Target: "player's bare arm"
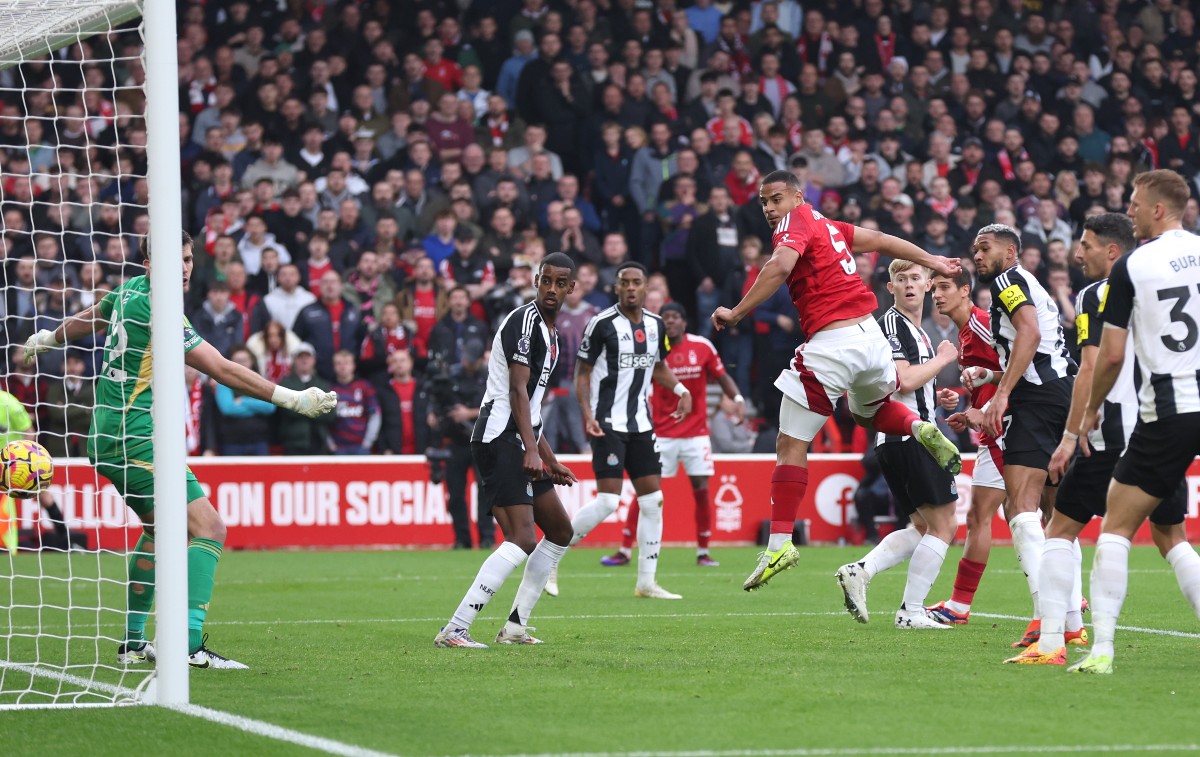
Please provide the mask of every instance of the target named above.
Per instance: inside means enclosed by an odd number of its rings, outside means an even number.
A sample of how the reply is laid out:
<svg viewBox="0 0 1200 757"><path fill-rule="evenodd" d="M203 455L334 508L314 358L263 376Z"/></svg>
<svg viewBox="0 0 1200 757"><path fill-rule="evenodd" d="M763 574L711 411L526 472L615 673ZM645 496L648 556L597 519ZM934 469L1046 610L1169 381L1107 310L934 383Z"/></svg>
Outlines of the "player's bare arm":
<svg viewBox="0 0 1200 757"><path fill-rule="evenodd" d="M729 326L733 326L740 322L745 316L772 296L787 279L800 257L799 253L791 247L778 247L761 270L755 282L738 305L731 309L722 307L713 312L711 319L716 331L720 331Z"/></svg>
<svg viewBox="0 0 1200 757"><path fill-rule="evenodd" d="M1034 358L1041 337L1035 309L1031 307L1021 307L1009 315L1016 333L1006 371L984 415L984 430L996 438L1002 435L1002 420L1007 408L1008 399L1016 385Z"/></svg>
<svg viewBox="0 0 1200 757"><path fill-rule="evenodd" d="M690 414L692 407L692 398L690 393L678 380L663 360L657 360L654 366L652 376L653 380L661 386L679 396L679 400L676 410L670 415L677 423Z"/></svg>
<svg viewBox="0 0 1200 757"><path fill-rule="evenodd" d="M592 365L582 360L577 360L575 381L576 395L581 411L586 434L593 437L600 437L605 435L599 423L593 416L590 405Z"/></svg>
<svg viewBox="0 0 1200 757"><path fill-rule="evenodd" d="M572 486L577 480L572 471L567 467L558 461L546 438L542 436L538 442L538 451L541 459L553 482L558 485Z"/></svg>
<svg viewBox="0 0 1200 757"><path fill-rule="evenodd" d="M97 303L68 318L54 330L44 329L34 334L25 342L22 357L27 365L32 365L37 355L89 335L105 332L109 323L100 316L100 302Z"/></svg>
<svg viewBox="0 0 1200 757"><path fill-rule="evenodd" d="M1079 368L1073 386L1067 421L1062 439L1052 456L1048 472L1052 482L1057 483L1065 473L1081 437L1086 437L1088 429L1080 426L1090 395L1098 350L1097 346L1085 345L1080 350Z"/></svg>
<svg viewBox="0 0 1200 757"><path fill-rule="evenodd" d="M894 360L899 380L899 391L903 393L912 392L924 386L934 379L940 371L956 362L958 355L956 347L947 340L943 340L939 345L933 358L924 363L915 365L905 360Z"/></svg>
<svg viewBox="0 0 1200 757"><path fill-rule="evenodd" d="M1128 330L1105 323L1092 371L1090 392L1084 410L1082 420L1078 428L1081 432L1085 432L1095 426L1101 405L1108 396L1119 375L1126 358L1126 349ZM1080 433L1079 444L1084 455L1090 456L1091 452L1085 433Z"/></svg>
<svg viewBox="0 0 1200 757"><path fill-rule="evenodd" d="M509 364L509 400L513 418L525 450L522 466L524 474L531 479L536 479L542 476L544 469L532 426L530 405L527 387L530 377L530 367L514 362Z"/></svg>
<svg viewBox="0 0 1200 757"><path fill-rule="evenodd" d="M876 251L893 258L907 260L933 270L935 274L952 277L958 274L962 266L958 259L932 255L911 242L876 230L859 227L855 227L852 248L853 253Z"/></svg>
<svg viewBox="0 0 1200 757"><path fill-rule="evenodd" d="M251 370L225 358L210 344L204 341L185 354L185 363L233 390L293 411L310 418L330 412L336 406L336 394L311 387L301 392L278 386Z"/></svg>

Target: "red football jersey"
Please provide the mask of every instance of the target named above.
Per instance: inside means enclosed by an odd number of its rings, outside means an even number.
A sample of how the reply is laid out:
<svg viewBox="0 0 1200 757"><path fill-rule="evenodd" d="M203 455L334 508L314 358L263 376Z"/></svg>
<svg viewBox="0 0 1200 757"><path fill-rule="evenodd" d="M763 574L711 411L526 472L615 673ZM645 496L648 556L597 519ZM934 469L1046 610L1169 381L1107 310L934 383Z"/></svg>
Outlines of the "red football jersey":
<svg viewBox="0 0 1200 757"><path fill-rule="evenodd" d="M726 374L724 365L711 342L705 338L686 333L681 341L672 345L665 362L677 379L691 393L693 404L691 413L677 423L671 416L677 405L677 397L656 384L650 398L652 421L657 436L667 438L688 438L709 435L706 395L706 386L709 378L717 378Z"/></svg>
<svg viewBox="0 0 1200 757"><path fill-rule="evenodd" d="M787 279L789 293L798 312L801 329L808 338L833 321L855 318L872 314L878 304L875 296L857 273L852 248L855 226L825 218L815 207L806 204L798 207L782 219L775 230L772 241L772 250L787 246L797 251L801 256Z"/></svg>
<svg viewBox="0 0 1200 757"><path fill-rule="evenodd" d="M998 372L1002 370L997 353L994 347L990 326L990 315L988 311L972 305L972 313L965 327L959 331L959 363L962 368L981 367ZM997 391L997 384L986 384L981 386L976 386L971 393L971 407L982 408ZM981 441L988 446L994 446L995 442L989 435L981 434Z"/></svg>

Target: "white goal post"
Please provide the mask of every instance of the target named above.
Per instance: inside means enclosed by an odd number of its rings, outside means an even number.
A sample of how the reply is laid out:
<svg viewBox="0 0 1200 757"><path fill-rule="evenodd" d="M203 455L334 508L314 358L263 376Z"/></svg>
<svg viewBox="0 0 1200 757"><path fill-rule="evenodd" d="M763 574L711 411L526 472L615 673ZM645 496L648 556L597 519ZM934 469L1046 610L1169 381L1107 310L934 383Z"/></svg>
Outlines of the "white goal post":
<svg viewBox="0 0 1200 757"><path fill-rule="evenodd" d="M153 638L158 657L156 666L121 666L116 661L117 646L124 636L128 574L124 561L134 545L54 549L0 556L0 708L89 707L143 702L177 707L188 703L187 540L184 382L182 260L165 252L179 249L182 226L175 4L173 0L0 0L0 142L0 193L6 227L9 207L33 221L24 228L3 228L5 252L30 249L32 281L6 275L0 305L4 342L11 349L27 331L67 312L67 299L95 300L114 279L88 290L74 267L101 263L98 246L117 238L133 252L147 232L157 253L151 270L151 334L156 557ZM88 521L65 500L91 496L93 506L109 493L101 480L59 483L58 477L50 494L63 500L64 526L87 533ZM125 259L89 270L113 272L117 280L141 273L130 255L128 271ZM97 221L103 198L118 209L117 229ZM21 510L35 530L44 517L33 499ZM41 243L57 240L59 258L43 258ZM25 125L15 133L4 128L13 120L12 108ZM11 294L21 309L13 314L4 310ZM86 435L88 429L75 426L59 436ZM63 382L61 354L51 380ZM89 347L94 364L101 347ZM96 195L116 187L117 195Z"/></svg>

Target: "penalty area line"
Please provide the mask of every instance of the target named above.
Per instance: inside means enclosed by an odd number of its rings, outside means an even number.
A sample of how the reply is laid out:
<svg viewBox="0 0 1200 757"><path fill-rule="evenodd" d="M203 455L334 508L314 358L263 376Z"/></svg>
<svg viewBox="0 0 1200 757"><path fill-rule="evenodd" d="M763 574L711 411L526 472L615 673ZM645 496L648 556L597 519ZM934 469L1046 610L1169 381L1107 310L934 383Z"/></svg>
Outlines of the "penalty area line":
<svg viewBox="0 0 1200 757"><path fill-rule="evenodd" d="M1003 754L1063 754L1200 752L1200 744L1159 744L1137 745L1130 744L1066 745L1015 745L935 747L798 748L774 750L721 750L564 753L550 753L515 755L509 757L866 757L896 755L980 755Z"/></svg>
<svg viewBox="0 0 1200 757"><path fill-rule="evenodd" d="M395 757L390 753L382 752L323 737L316 736L267 722L193 704L187 704L167 708L173 711L221 725L231 727L249 734L260 736L277 741L289 743L324 753L346 757Z"/></svg>

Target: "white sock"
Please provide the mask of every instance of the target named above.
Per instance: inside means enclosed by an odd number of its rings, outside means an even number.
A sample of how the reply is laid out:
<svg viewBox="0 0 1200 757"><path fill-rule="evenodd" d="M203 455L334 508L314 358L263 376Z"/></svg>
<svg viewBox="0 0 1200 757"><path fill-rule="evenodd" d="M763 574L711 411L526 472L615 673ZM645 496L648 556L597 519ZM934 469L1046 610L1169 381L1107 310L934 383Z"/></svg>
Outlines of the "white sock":
<svg viewBox="0 0 1200 757"><path fill-rule="evenodd" d="M1059 538L1052 538L1045 541L1039 575L1039 601L1041 612L1041 632L1039 647L1044 653L1052 653L1065 645L1064 631L1075 571L1074 552L1070 541Z"/></svg>
<svg viewBox="0 0 1200 757"><path fill-rule="evenodd" d="M501 544L484 562L463 599L447 625L448 628L469 629L478 614L499 590L509 575L524 562L527 556L524 551L513 543L505 541Z"/></svg>
<svg viewBox="0 0 1200 757"><path fill-rule="evenodd" d="M875 576L911 558L922 537L915 527L910 526L905 528L893 531L883 538L860 562L869 580Z"/></svg>
<svg viewBox="0 0 1200 757"><path fill-rule="evenodd" d="M909 611L916 611L923 607L933 584L937 578L944 561L949 545L932 534L927 534L921 537L912 554L909 565L907 582L903 594L903 607Z"/></svg>
<svg viewBox="0 0 1200 757"><path fill-rule="evenodd" d="M555 544L543 538L539 542L526 564L522 580L517 592L506 627L509 633L516 635L524 633L526 624L543 592L547 581L568 547Z"/></svg>
<svg viewBox="0 0 1200 757"><path fill-rule="evenodd" d="M1092 649L1092 655L1114 655L1115 627L1127 592L1128 574L1128 560L1131 544L1129 540L1118 535L1102 533L1098 539L1090 583L1092 595L1091 603L1095 636Z"/></svg>
<svg viewBox="0 0 1200 757"><path fill-rule="evenodd" d="M1072 541L1073 569L1074 573L1071 592L1066 614L1065 631L1076 632L1083 628L1082 607L1083 598L1082 591L1082 553L1078 539Z"/></svg>
<svg viewBox="0 0 1200 757"><path fill-rule="evenodd" d="M637 532L638 556L638 567L637 586L654 586L663 532L663 496L660 490L646 495L639 495L638 499L641 509Z"/></svg>
<svg viewBox="0 0 1200 757"><path fill-rule="evenodd" d="M779 551L784 545L792 540L792 533L770 533L768 541L767 550L772 552Z"/></svg>
<svg viewBox="0 0 1200 757"><path fill-rule="evenodd" d="M913 421L910 427L911 435L916 437L919 428L924 422L919 419L914 421Z"/></svg>
<svg viewBox="0 0 1200 757"><path fill-rule="evenodd" d="M1200 616L1200 556L1188 541L1177 545L1168 552L1166 556L1167 561L1173 568L1181 590L1196 613Z"/></svg>
<svg viewBox="0 0 1200 757"><path fill-rule="evenodd" d="M590 531L618 510L620 502L620 494L610 494L598 493L595 500L584 507L572 518L572 526L574 533L570 546L573 546L586 537Z"/></svg>
<svg viewBox="0 0 1200 757"><path fill-rule="evenodd" d="M1045 539L1040 512L1018 513L1009 523L1014 545L1021 568L1025 574L1033 606L1033 615L1035 619L1040 617L1040 609L1038 599L1038 589L1039 585L1038 574Z"/></svg>
<svg viewBox="0 0 1200 757"><path fill-rule="evenodd" d="M624 555L628 558L632 556L632 549L633 548L629 547L622 546L618 548L618 552Z"/></svg>

